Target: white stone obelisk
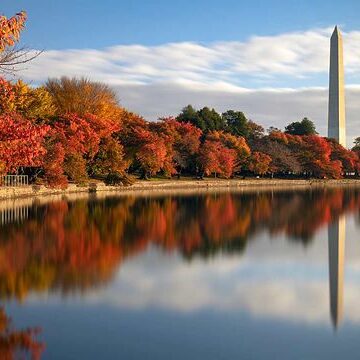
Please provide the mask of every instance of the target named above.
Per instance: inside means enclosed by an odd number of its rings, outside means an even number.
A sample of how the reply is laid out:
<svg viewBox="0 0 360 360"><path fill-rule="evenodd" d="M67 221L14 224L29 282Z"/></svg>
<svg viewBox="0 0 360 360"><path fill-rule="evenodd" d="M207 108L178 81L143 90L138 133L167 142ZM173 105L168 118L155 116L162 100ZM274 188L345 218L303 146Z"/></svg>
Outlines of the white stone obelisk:
<svg viewBox="0 0 360 360"><path fill-rule="evenodd" d="M343 146L346 147L346 131L345 108L344 76L343 53L343 47L342 36L337 26L336 26L331 37L330 44L330 61L329 84L329 93L328 116L328 137L335 139Z"/></svg>

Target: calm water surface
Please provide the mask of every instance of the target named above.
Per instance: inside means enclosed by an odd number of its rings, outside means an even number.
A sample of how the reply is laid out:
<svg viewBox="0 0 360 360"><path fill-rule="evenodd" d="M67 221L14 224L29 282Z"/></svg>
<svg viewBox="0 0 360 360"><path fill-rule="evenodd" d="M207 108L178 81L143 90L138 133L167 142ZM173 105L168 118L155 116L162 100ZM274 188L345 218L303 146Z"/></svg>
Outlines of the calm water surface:
<svg viewBox="0 0 360 360"><path fill-rule="evenodd" d="M132 196L56 200L45 203L23 200L0 204L0 359L38 356L43 359L253 359L360 359L360 190L343 188L314 191L273 191L254 193L219 193L194 195Z"/></svg>

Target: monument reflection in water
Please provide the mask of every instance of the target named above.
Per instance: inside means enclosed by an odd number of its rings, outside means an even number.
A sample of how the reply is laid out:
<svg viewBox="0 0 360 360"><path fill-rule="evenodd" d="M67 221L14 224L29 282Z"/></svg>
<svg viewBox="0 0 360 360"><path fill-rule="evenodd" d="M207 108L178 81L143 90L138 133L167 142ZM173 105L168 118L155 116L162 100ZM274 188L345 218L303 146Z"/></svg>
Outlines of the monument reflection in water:
<svg viewBox="0 0 360 360"><path fill-rule="evenodd" d="M337 328L343 317L343 300L344 264L345 245L346 229L345 217L343 216L338 218L338 220L329 225L328 230L329 267L329 279L330 301L330 311L332 322L335 328Z"/></svg>
<svg viewBox="0 0 360 360"><path fill-rule="evenodd" d="M315 346L311 338L307 344L298 344L307 336L310 324L325 348L332 354L341 348L334 339L329 320L336 329L343 320L345 217L353 232L358 230L357 218L360 211L360 190L344 188L306 191L271 191L255 193L217 193L178 195L103 197L95 196L47 202L43 203L24 199L14 203L0 204L0 294L2 301L0 312L0 358L8 358L21 350L46 359L66 359L67 351L87 359L119 357L141 359L138 349L150 354L150 358L167 359L170 344L177 349L172 355L174 359L193 358L216 359L222 343L226 345L223 358L243 357L264 358L275 349L292 355L296 349L299 358L312 358L303 350ZM260 335L271 344L278 339L284 339L276 346L256 346ZM349 321L344 321L335 339L340 339L349 329ZM157 347L144 341L138 346L139 338L162 344ZM95 342L106 345L107 353L101 353ZM348 246L358 246L350 233ZM356 285L348 291L357 299ZM263 349L263 355L253 355ZM350 325L357 330L356 322ZM256 349L249 347L252 342Z"/></svg>

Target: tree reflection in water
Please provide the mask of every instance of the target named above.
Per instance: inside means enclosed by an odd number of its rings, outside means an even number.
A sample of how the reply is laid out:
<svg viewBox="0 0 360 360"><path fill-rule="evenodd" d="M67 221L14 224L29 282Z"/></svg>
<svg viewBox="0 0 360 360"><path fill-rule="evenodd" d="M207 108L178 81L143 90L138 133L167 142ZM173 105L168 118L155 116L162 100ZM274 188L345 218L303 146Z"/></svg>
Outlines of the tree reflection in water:
<svg viewBox="0 0 360 360"><path fill-rule="evenodd" d="M44 344L36 340L36 337L40 329L36 328L29 328L22 330L17 330L13 328L10 318L6 314L4 309L0 307L0 358L3 360L13 360L27 358L26 355L30 355L32 359L40 359L42 353L44 349Z"/></svg>
<svg viewBox="0 0 360 360"><path fill-rule="evenodd" d="M328 225L345 213L360 212L360 190L340 188L336 189L305 191L262 192L256 195L249 193L231 193L179 196L174 195L145 197L110 197L102 199L93 198L71 202L64 200L31 207L28 212L28 218L22 222L6 223L0 229L0 295L2 299L24 300L30 291L59 291L64 295L73 292L83 292L88 289L108 283L112 278L123 261L144 251L150 246L155 246L166 252L176 251L189 261L195 257L207 258L220 253L242 253L255 234L266 230L272 236L285 235L289 240L300 242L306 246L320 228ZM42 345L34 340L36 330L11 331L8 326L9 320L1 309L2 333L0 354L10 354L0 358L8 359L14 348L27 348L35 357L41 353Z"/></svg>
<svg viewBox="0 0 360 360"><path fill-rule="evenodd" d="M220 252L241 254L250 240L260 231L268 231L273 237L282 234L292 241L302 242L305 246L310 242L317 231L347 212L358 212L360 208L360 191L352 189L330 189L323 191L310 191L264 192L257 195L249 194L210 194L194 196L136 197L116 197L68 202L64 200L30 208L28 219L22 223L6 224L1 228L0 239L0 294L2 298L24 299L29 291L60 290L64 295L73 291L82 291L109 282L120 264L126 259L142 252L152 245L168 252L177 251L189 260L196 256L206 258Z"/></svg>

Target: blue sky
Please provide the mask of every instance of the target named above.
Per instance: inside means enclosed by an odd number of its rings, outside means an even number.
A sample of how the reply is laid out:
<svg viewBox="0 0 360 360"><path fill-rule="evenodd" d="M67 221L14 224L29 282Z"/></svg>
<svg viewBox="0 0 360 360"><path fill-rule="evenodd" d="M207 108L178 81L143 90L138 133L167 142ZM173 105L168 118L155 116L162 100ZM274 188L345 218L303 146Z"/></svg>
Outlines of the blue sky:
<svg viewBox="0 0 360 360"><path fill-rule="evenodd" d="M28 14L27 28L22 35L22 43L31 48L45 50L42 54L18 74L32 85L42 84L49 77L71 76L86 77L92 80L106 82L116 90L122 105L150 120L155 120L159 117L175 115L185 106L190 103L196 107L209 106L221 112L230 109L245 111L248 117L266 127L274 126L281 128L290 122L298 120L306 116L314 121L320 134L327 134L327 97L329 54L329 39L334 25L339 24L344 36L344 50L348 135L348 145L352 145L352 138L360 135L360 123L358 119L360 106L360 0L347 0L336 3L330 0L286 0L266 0L241 1L229 0L155 1L105 0L99 1L71 0L1 0L0 11L9 17L24 8Z"/></svg>
<svg viewBox="0 0 360 360"><path fill-rule="evenodd" d="M1 0L0 11L8 16L24 8L29 14L28 27L23 37L24 42L32 46L48 49L83 48L100 48L120 44L134 44L155 45L170 42L192 41L203 42L238 40L244 40L253 35L273 35L284 32L304 30L311 28L332 26L337 23L343 25L348 30L359 28L360 1L348 0L337 2L326 0L254 0L250 1L234 0L192 0L174 1L156 0L152 1L140 0L104 0L100 1L88 0Z"/></svg>

